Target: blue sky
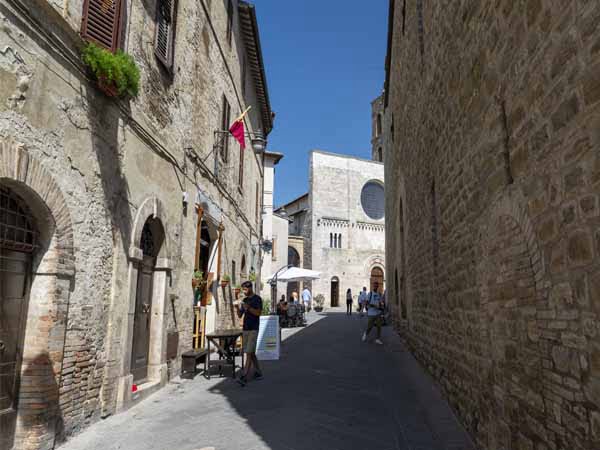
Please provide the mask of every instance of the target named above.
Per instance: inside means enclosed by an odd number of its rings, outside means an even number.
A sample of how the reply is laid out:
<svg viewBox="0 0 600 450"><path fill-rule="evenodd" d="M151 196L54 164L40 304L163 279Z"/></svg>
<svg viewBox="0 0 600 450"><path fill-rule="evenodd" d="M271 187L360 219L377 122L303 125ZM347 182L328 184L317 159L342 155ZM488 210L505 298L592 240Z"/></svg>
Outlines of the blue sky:
<svg viewBox="0 0 600 450"><path fill-rule="evenodd" d="M281 152L286 155L276 168L275 193L275 205L280 205L306 192L307 188L309 150L317 149L369 158L371 130L370 115L370 102L382 92L384 77L384 63L387 34L387 0L300 0L255 0L271 105L276 114L275 126L269 137L268 150Z"/></svg>

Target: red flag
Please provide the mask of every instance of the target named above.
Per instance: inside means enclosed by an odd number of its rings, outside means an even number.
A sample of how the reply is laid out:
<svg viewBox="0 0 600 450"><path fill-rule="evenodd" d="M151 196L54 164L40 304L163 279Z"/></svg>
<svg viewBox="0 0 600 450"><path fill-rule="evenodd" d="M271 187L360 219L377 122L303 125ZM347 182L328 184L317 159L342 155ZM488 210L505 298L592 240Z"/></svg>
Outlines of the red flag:
<svg viewBox="0 0 600 450"><path fill-rule="evenodd" d="M229 129L229 131L239 143L242 150L244 150L246 145L245 144L245 137L244 124L243 120L237 120L233 123Z"/></svg>

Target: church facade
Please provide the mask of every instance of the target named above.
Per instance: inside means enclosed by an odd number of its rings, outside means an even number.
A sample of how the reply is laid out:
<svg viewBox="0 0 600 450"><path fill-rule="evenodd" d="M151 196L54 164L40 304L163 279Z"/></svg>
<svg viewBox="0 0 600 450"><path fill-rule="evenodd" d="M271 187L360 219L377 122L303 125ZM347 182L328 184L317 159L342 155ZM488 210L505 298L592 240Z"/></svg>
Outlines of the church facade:
<svg viewBox="0 0 600 450"><path fill-rule="evenodd" d="M383 163L314 149L310 154L309 171L309 192L277 209L279 213L284 211L290 219L288 263L321 272L321 278L309 284L314 296L321 294L325 297L325 307L343 306L347 289L351 288L355 304L360 290L365 286L369 289L374 281L379 281L380 287L385 288L385 271L384 178ZM302 286L294 286L292 290L298 290Z"/></svg>
<svg viewBox="0 0 600 450"><path fill-rule="evenodd" d="M325 298L325 305L330 307L341 306L345 303L347 289L351 288L355 303L360 290L365 286L370 289L374 281L378 281L381 289L385 287L385 252L384 197L384 169L382 163L349 156L317 151L312 151L310 158L310 189L309 193L311 238L310 247L312 269L321 272L321 278L313 283L313 295L323 294Z"/></svg>

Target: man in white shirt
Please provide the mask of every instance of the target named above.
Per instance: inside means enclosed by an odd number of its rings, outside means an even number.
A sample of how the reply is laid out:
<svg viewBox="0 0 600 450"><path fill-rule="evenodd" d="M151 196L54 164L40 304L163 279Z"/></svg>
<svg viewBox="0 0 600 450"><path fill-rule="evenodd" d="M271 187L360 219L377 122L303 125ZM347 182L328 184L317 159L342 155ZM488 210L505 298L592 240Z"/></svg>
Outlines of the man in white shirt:
<svg viewBox="0 0 600 450"><path fill-rule="evenodd" d="M363 310L366 310L366 304L368 297L367 290L366 292L366 287L363 287L363 289L360 293L358 299L360 317L363 317Z"/></svg>
<svg viewBox="0 0 600 450"><path fill-rule="evenodd" d="M363 334L362 339L364 343L367 339L367 337L374 326L377 326L377 336L375 343L379 345L383 345L381 339L382 316L384 309L384 303L381 295L378 291L379 286L377 282L373 282L373 290L368 294L367 307L368 324L366 330Z"/></svg>
<svg viewBox="0 0 600 450"><path fill-rule="evenodd" d="M304 305L307 312L310 311L311 306L312 296L310 291L306 286L305 288L302 292L302 300Z"/></svg>

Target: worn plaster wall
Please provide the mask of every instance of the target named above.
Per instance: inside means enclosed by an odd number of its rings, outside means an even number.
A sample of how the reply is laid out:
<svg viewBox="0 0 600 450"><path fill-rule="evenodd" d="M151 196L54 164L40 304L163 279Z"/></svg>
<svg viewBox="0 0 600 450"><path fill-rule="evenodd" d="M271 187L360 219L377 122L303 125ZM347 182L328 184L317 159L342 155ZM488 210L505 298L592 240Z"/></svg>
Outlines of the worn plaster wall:
<svg viewBox="0 0 600 450"><path fill-rule="evenodd" d="M481 449L588 449L600 447L600 380L598 324L599 291L598 190L600 102L598 69L600 62L600 4L596 2L514 1L450 3L395 0L388 109L391 148L385 155L387 199L388 272L406 272L403 301L407 309L404 332L415 354L440 383L453 406Z"/></svg>
<svg viewBox="0 0 600 450"><path fill-rule="evenodd" d="M232 140L229 144L229 160L219 164L219 182L212 176L214 131L221 128L221 97L225 93L232 108L232 119L248 104L254 105L245 123L250 131L259 126L259 109L252 79L248 76L242 89L243 42L237 29L237 5L235 9L233 46L229 48L226 41L226 3L179 0L174 75L166 74L153 55L155 2L125 2L124 50L133 55L142 73L140 96L129 101L113 101L103 96L88 77L78 57L82 43L77 35L81 20L82 1L39 3L33 18L42 22L29 23L16 1L0 4L0 139L14 138L53 176L64 198L72 221L75 262L74 277L70 285L64 355L52 354L58 385L58 413L57 443L102 417L116 412L145 397L132 394L128 362L131 356L132 294L134 261L131 249L141 245L133 231L149 217L159 217L166 236L161 262L163 292L159 292L158 321L164 324L153 338L158 360L155 388L180 373L179 357L166 361L166 335L178 334L178 353L191 348L192 318L192 279L196 223L194 204L196 189L201 189L217 206L217 213L207 217L216 239L218 221L224 225L221 273L229 273L235 260L239 269L244 255L246 262L245 274L240 270L239 277L247 277L251 267L260 272L257 248L262 191L262 167L249 146L243 155L244 177L239 182L239 146ZM215 297L209 307L209 330L227 319L231 298L224 299L214 286ZM45 448L54 444L54 429L46 428L44 440L26 431L34 422L25 423L25 436L31 441L22 448ZM187 207L182 203L182 192L190 193ZM193 154L206 162L200 166ZM149 201L158 207L146 209Z"/></svg>

